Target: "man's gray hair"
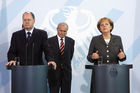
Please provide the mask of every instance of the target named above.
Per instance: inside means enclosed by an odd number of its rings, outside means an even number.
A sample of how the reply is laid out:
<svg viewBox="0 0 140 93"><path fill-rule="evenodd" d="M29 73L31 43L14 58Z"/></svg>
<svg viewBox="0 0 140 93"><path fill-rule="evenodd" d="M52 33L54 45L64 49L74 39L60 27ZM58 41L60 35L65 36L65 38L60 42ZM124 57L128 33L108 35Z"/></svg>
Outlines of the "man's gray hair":
<svg viewBox="0 0 140 93"><path fill-rule="evenodd" d="M58 24L57 29L58 29L60 25L65 26L67 26L67 30L68 28L68 27L67 23L63 22L62 22Z"/></svg>

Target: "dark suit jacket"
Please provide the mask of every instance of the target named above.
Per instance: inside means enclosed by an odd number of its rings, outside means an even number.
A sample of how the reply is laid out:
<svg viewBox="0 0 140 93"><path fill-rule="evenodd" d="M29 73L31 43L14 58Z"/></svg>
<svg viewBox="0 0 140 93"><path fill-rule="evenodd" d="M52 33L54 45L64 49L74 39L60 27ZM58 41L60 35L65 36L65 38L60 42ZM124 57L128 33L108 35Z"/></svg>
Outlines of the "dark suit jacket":
<svg viewBox="0 0 140 93"><path fill-rule="evenodd" d="M66 36L65 39L65 45L64 52L63 56L60 55L60 51L58 42L58 38L59 37L55 36L48 39L49 46L52 48L50 48L52 53L54 57L54 61L55 61L57 65L57 69L54 71L48 71L49 76L48 74L49 78L50 76L49 81L52 77L53 78L52 81L54 81L54 79L59 79L59 78L60 72L59 74L60 69L64 68L63 69L64 73L66 74L68 79L71 79L71 70L72 72L71 67L71 61L73 56L74 50L74 43L75 43L73 39L69 37ZM54 75L56 76L53 76Z"/></svg>
<svg viewBox="0 0 140 93"><path fill-rule="evenodd" d="M52 56L49 51L47 41L47 32L45 32L45 31L34 28L31 38L29 42L27 42L26 38L26 34L25 30L21 30L14 33L13 34L11 39L11 43L8 53L8 61L13 60L14 60L15 57L20 57L20 64L23 65L41 65L43 64L42 60L42 56L43 50L45 54L48 61L52 61L54 59L50 56Z"/></svg>
<svg viewBox="0 0 140 93"><path fill-rule="evenodd" d="M96 65L98 60L93 60L91 57L92 53L95 53L98 49L98 53L100 57L101 55L103 59L103 63L106 64L118 64L119 59L120 61L124 61L126 58L125 56L125 58L120 60L117 56L119 53L121 48L123 51L123 47L122 42L120 36L112 35L111 34L111 38L109 44L107 45L102 36L103 35L101 35L93 37L91 42L90 44L89 51L87 57L88 61L93 62L94 62ZM107 61L108 59L108 63Z"/></svg>

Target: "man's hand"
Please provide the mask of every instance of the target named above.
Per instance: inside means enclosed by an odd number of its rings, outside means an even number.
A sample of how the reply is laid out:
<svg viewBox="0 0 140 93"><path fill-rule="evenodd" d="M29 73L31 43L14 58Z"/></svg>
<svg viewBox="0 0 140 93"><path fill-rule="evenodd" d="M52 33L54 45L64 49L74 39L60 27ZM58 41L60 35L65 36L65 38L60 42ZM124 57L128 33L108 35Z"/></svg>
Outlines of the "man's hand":
<svg viewBox="0 0 140 93"><path fill-rule="evenodd" d="M16 65L16 61L12 61L14 60L10 61L6 64L6 68L8 69L8 66Z"/></svg>
<svg viewBox="0 0 140 93"><path fill-rule="evenodd" d="M54 66L54 70L56 70L56 63L53 61L49 61L48 64L48 66L52 64Z"/></svg>

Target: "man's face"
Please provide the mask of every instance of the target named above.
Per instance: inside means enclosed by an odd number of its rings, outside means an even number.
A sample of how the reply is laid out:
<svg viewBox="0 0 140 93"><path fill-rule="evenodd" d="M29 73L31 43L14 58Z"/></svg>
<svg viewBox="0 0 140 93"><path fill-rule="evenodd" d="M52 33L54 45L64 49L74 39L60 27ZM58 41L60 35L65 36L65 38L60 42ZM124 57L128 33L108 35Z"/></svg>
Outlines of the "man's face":
<svg viewBox="0 0 140 93"><path fill-rule="evenodd" d="M66 25L59 25L59 27L57 29L58 34L60 38L64 38L66 36L68 28Z"/></svg>
<svg viewBox="0 0 140 93"><path fill-rule="evenodd" d="M23 23L24 29L29 30L31 30L32 29L35 22L35 18L34 20L32 16L30 13L25 13L23 16Z"/></svg>

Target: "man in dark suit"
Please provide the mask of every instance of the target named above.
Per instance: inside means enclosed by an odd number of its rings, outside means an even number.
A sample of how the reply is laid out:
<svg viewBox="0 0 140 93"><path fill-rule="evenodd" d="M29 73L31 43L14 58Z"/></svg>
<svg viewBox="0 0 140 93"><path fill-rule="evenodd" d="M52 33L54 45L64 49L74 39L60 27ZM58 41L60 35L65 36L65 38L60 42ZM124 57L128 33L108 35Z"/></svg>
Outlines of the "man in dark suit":
<svg viewBox="0 0 140 93"><path fill-rule="evenodd" d="M7 56L8 54L8 64L7 62L6 67L13 65L15 65L15 57L19 57L20 59L20 65L42 65L43 63L42 58L42 54L44 51L45 55L45 56L48 62L48 65L52 64L52 66L53 64L55 69L56 67L56 63L55 65L54 59L50 51L49 52L49 48L47 40L48 39L47 32L46 32L42 30L36 29L34 26L35 21L35 17L33 13L31 12L25 12L22 17L23 21L23 25L24 29L21 30L13 33L11 41L11 43Z"/></svg>
<svg viewBox="0 0 140 93"><path fill-rule="evenodd" d="M71 85L72 75L71 62L73 55L74 51L74 47L75 41L71 38L66 36L68 28L68 25L65 23L60 23L57 28L57 35L52 37L48 39L48 42L51 48L50 48L52 52L54 57L54 61L56 62L57 66L56 70L48 70L48 76L50 91L50 93L59 93L59 92L61 88L61 93L70 93L71 91Z"/></svg>

